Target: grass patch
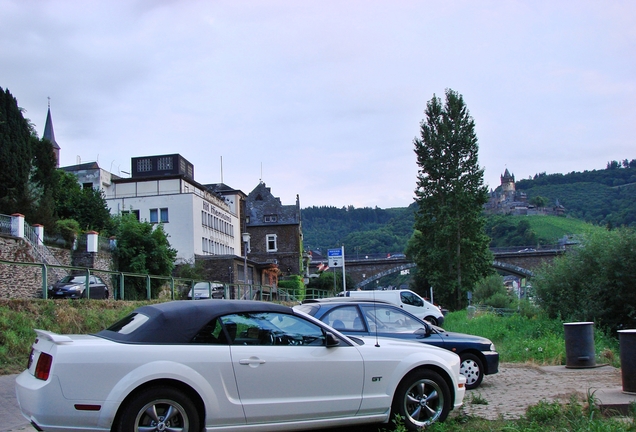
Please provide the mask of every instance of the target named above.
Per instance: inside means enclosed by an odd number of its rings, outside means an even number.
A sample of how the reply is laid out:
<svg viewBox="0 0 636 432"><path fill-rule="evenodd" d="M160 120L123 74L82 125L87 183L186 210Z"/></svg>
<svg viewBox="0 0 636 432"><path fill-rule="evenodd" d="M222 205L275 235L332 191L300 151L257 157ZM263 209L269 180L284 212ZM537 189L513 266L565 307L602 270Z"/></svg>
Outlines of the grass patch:
<svg viewBox="0 0 636 432"><path fill-rule="evenodd" d="M493 341L500 356L500 361L521 363L528 362L543 365L564 365L566 359L563 321L548 318L541 314L531 317L514 314L510 316L499 316L493 313L486 313L469 316L468 311L460 311L447 314L444 323L444 328L449 331L472 334L486 337ZM608 363L616 367L620 367L618 340L608 335L596 327L594 331L596 358L598 364Z"/></svg>
<svg viewBox="0 0 636 432"><path fill-rule="evenodd" d="M9 374L18 373L25 369L31 346L35 339L35 333L33 329L43 329L62 334L74 334L95 333L107 327L121 318L137 307L148 302L137 302L73 300L0 300L0 374Z"/></svg>

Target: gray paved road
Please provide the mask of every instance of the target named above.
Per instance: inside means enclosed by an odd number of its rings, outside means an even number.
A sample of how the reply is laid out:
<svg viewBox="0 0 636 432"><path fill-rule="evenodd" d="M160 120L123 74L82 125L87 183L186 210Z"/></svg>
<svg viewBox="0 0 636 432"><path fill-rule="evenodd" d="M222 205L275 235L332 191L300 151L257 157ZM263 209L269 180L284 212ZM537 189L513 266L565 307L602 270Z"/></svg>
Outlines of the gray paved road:
<svg viewBox="0 0 636 432"><path fill-rule="evenodd" d="M15 394L15 380L17 375L0 375L0 432L17 431L36 431L22 415L19 410Z"/></svg>

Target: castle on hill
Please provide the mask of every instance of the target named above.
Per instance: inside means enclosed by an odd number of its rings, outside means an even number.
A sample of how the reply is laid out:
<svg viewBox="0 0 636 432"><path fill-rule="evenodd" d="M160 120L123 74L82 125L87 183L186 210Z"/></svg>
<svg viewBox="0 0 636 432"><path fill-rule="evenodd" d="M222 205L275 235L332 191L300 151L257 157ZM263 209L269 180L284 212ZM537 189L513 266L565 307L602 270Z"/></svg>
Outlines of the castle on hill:
<svg viewBox="0 0 636 432"><path fill-rule="evenodd" d="M516 190L514 173L512 175L506 167L505 172L500 177L501 184L495 189L490 191L489 196L489 200L485 207L486 213L491 214L520 215L552 215L561 216L565 214L565 208L557 202L545 207L538 207L528 202L528 198L525 192Z"/></svg>

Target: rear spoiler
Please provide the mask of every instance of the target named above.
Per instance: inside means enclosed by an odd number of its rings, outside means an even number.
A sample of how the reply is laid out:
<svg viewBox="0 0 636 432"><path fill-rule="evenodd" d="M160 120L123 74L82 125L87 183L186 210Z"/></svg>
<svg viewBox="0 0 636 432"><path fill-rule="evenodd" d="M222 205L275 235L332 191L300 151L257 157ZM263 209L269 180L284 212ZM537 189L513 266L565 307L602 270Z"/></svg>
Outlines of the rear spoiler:
<svg viewBox="0 0 636 432"><path fill-rule="evenodd" d="M43 338L56 344L72 343L74 341L70 337L52 332L44 330L38 329L34 329L34 330L39 338Z"/></svg>

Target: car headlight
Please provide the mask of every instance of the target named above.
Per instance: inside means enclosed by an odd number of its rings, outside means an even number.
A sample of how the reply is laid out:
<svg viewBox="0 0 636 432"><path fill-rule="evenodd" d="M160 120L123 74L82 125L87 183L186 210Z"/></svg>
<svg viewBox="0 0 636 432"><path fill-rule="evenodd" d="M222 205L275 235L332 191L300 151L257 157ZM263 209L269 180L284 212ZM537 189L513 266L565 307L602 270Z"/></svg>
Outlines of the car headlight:
<svg viewBox="0 0 636 432"><path fill-rule="evenodd" d="M490 351L496 351L494 343L491 343L490 347Z"/></svg>

